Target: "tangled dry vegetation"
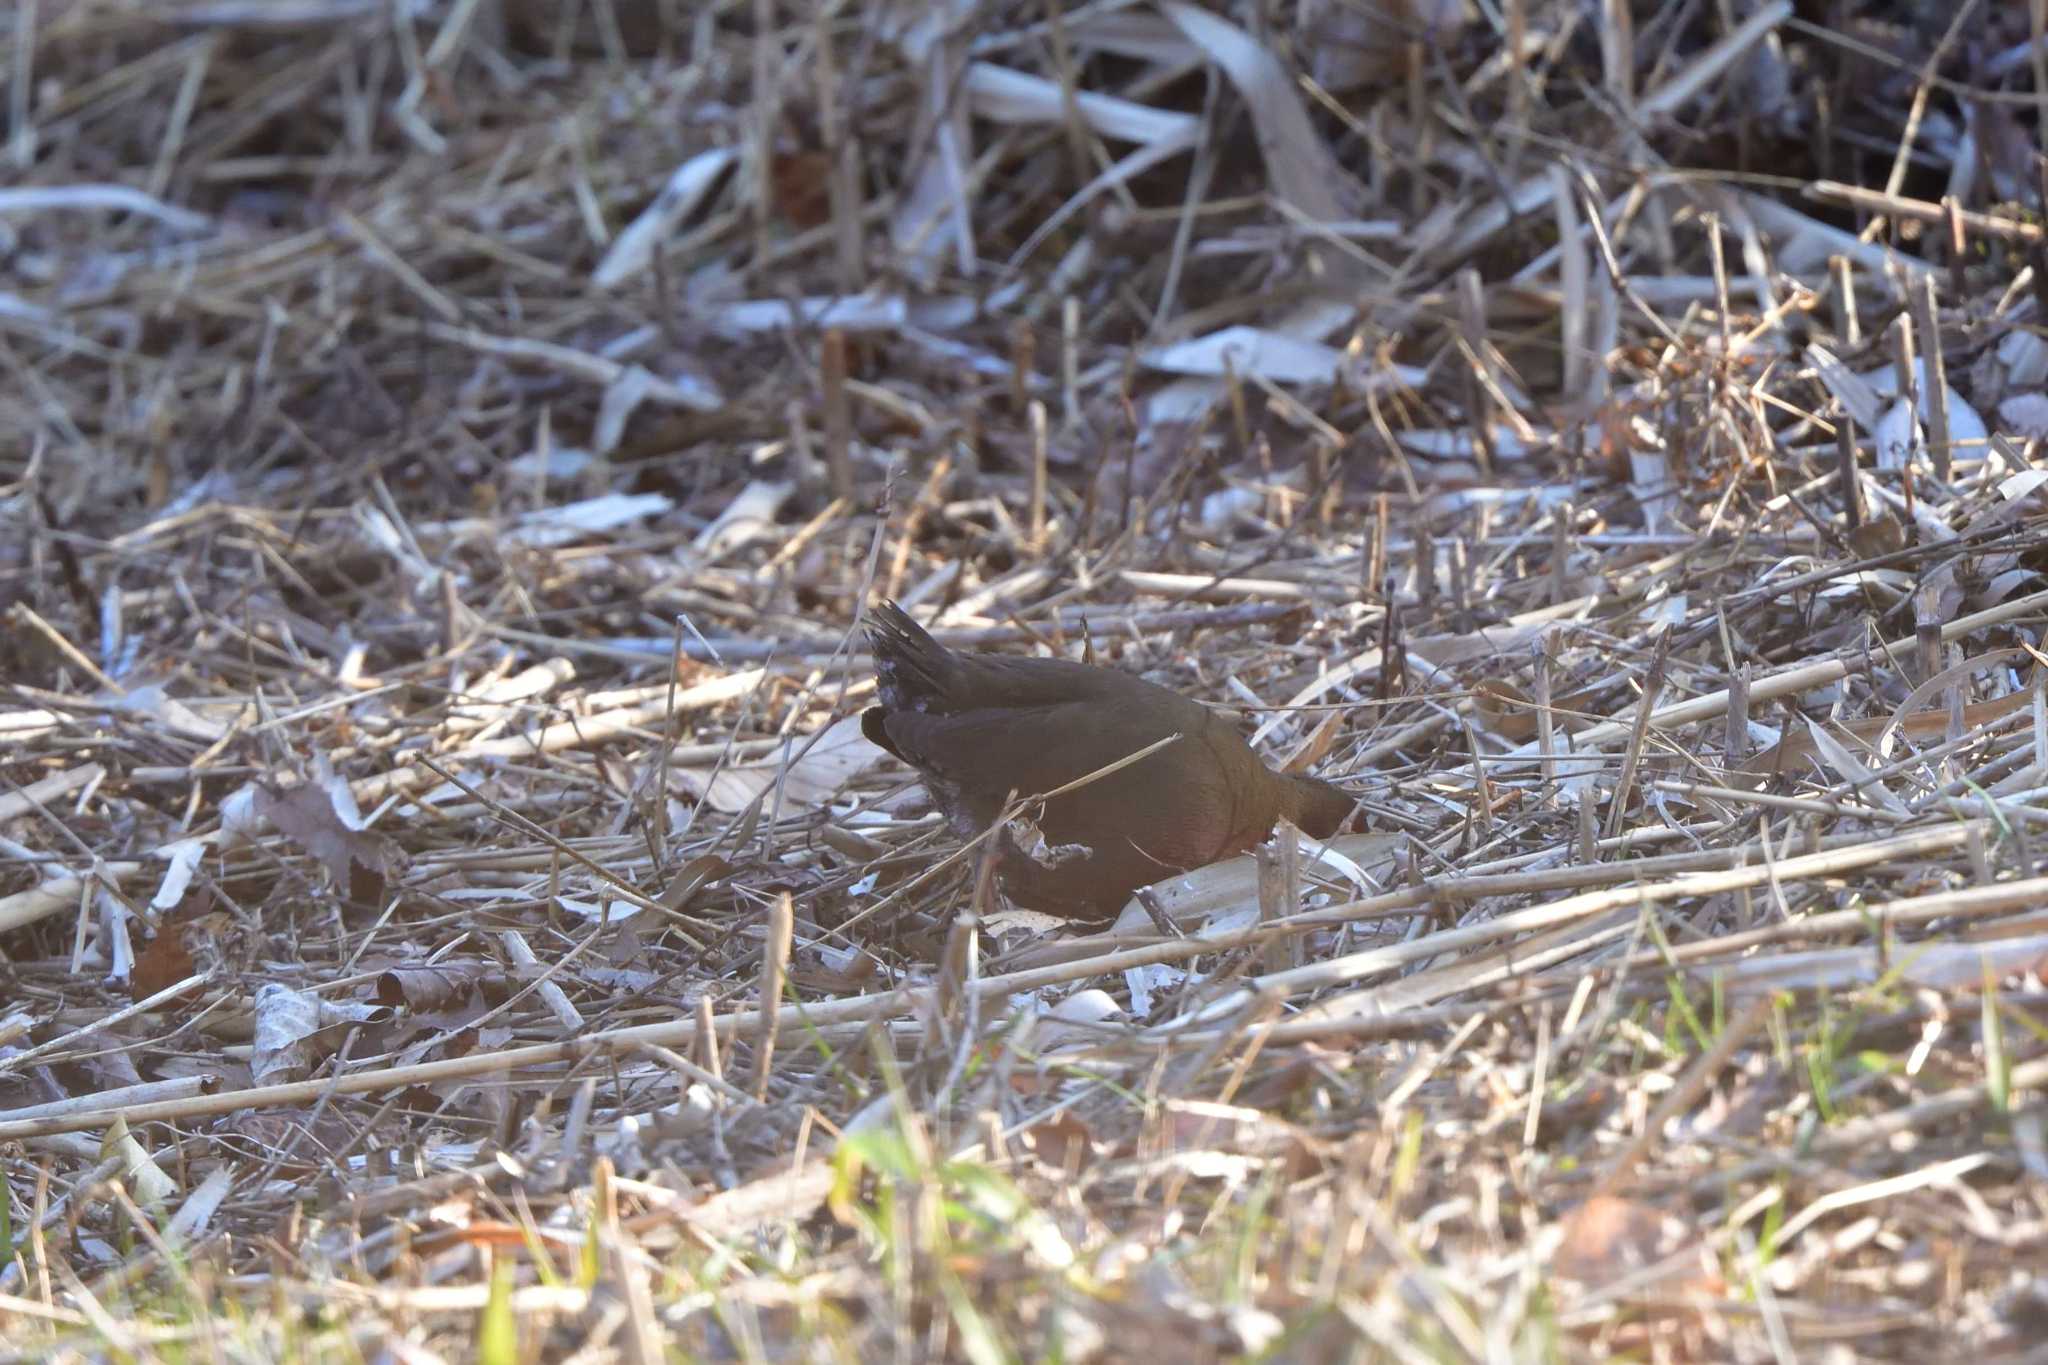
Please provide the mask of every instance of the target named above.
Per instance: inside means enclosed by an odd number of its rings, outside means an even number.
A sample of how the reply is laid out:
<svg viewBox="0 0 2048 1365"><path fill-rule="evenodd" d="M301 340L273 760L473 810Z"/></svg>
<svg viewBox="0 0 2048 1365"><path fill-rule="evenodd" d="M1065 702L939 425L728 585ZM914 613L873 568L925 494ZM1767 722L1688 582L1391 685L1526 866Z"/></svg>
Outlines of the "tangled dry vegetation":
<svg viewBox="0 0 2048 1365"><path fill-rule="evenodd" d="M1606 0L797 4L582 0L44 0L12 9L0 196L0 583L9 625L0 646L0 1355L8 1359L1227 1359L2037 1359L2048 1303L2045 954L2042 436L2048 432L2038 149L2048 77L2038 4ZM849 720L873 689L854 619L886 592L957 645L1078 652L1243 710L1265 755L1342 778L1367 799L1373 832L1204 871L1110 926L1049 925L974 899L974 862Z"/></svg>

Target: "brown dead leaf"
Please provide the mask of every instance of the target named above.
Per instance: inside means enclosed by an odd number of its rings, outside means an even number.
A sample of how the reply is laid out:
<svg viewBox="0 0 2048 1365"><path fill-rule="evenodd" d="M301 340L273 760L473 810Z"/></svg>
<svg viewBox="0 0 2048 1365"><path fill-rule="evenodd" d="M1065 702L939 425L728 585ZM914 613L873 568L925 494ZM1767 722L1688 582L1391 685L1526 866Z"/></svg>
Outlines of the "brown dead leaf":
<svg viewBox="0 0 2048 1365"><path fill-rule="evenodd" d="M361 828L345 784L308 781L280 793L262 785L256 790L255 811L326 868L337 890L351 901L361 904L375 904L383 900L392 859L390 845L383 837Z"/></svg>
<svg viewBox="0 0 2048 1365"><path fill-rule="evenodd" d="M1536 738L1538 723L1533 700L1512 684L1497 678L1479 682L1474 690L1474 705L1489 730L1513 743L1522 743Z"/></svg>
<svg viewBox="0 0 2048 1365"><path fill-rule="evenodd" d="M1292 773L1306 773L1332 750L1349 717L1344 710L1332 710L1280 765L1280 771Z"/></svg>
<svg viewBox="0 0 2048 1365"><path fill-rule="evenodd" d="M1670 1292L1720 1295L1726 1288L1706 1247L1698 1241L1690 1225L1648 1204L1616 1196L1596 1195L1570 1212L1565 1218L1564 1239L1551 1265L1559 1276L1590 1286L1606 1285L1668 1260L1669 1268L1642 1287ZM1681 1255L1689 1246L1699 1253L1695 1258Z"/></svg>
<svg viewBox="0 0 2048 1365"><path fill-rule="evenodd" d="M145 999L192 975L194 971L194 957L186 941L187 926L167 922L138 957L131 980L131 999Z"/></svg>
<svg viewBox="0 0 2048 1365"><path fill-rule="evenodd" d="M1047 1166L1075 1175L1091 1166L1101 1153L1090 1126L1069 1110L1062 1110L1046 1120L1031 1126L1020 1137L1022 1144Z"/></svg>
<svg viewBox="0 0 2048 1365"><path fill-rule="evenodd" d="M822 225L830 218L829 178L832 164L826 153L819 149L771 154L769 172L772 199L777 213L794 228L807 229Z"/></svg>
<svg viewBox="0 0 2048 1365"><path fill-rule="evenodd" d="M503 968L482 961L444 962L434 964L394 967L380 974L375 984L375 999L380 1005L401 1006L414 1011L444 1009L453 1006L481 987L487 978L502 976Z"/></svg>
<svg viewBox="0 0 2048 1365"><path fill-rule="evenodd" d="M713 852L692 857L677 871L656 899L670 910L681 911L689 909L700 891L707 885L729 875L733 870L731 862Z"/></svg>
<svg viewBox="0 0 2048 1365"><path fill-rule="evenodd" d="M188 888L176 906L160 918L158 931L139 955L131 979L132 999L143 1000L198 972L218 967L223 957L222 937L231 922L224 912L213 907L212 896L195 887ZM188 992L182 999L191 999L193 993Z"/></svg>
<svg viewBox="0 0 2048 1365"><path fill-rule="evenodd" d="M1894 514L1888 510L1862 523L1846 537L1851 549L1862 558L1874 558L1903 549L1907 539L1904 523Z"/></svg>

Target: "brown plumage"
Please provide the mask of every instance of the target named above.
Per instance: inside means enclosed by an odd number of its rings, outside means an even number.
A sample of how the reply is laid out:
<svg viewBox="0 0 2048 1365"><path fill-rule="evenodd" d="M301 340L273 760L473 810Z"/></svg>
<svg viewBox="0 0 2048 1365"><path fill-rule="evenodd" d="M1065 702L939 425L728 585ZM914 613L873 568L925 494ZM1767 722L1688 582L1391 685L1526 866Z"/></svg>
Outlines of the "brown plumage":
<svg viewBox="0 0 2048 1365"><path fill-rule="evenodd" d="M1034 859L1005 831L998 866L1005 891L1020 905L1070 917L1095 918L1116 913L1134 889L1250 848L1284 816L1311 836L1327 838L1344 826L1356 800L1326 781L1268 770L1230 724L1202 704L1129 674L1065 660L960 653L944 647L892 602L883 602L866 627L875 654L880 704L862 713L862 730L869 739L915 769L956 833L966 839L988 828L1011 795L1026 797L1054 790L1175 733L1181 738L1137 762L1046 803L1037 824L1049 848Z"/></svg>

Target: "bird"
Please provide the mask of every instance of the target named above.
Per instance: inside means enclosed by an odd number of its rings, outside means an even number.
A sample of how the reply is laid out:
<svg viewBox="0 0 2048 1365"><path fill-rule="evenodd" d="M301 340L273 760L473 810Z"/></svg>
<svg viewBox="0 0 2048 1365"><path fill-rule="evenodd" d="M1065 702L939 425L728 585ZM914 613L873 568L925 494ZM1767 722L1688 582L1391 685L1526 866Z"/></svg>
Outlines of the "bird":
<svg viewBox="0 0 2048 1365"><path fill-rule="evenodd" d="M1136 889L1245 850L1264 839L1283 817L1314 838L1328 838L1348 826L1358 800L1330 781L1268 769L1228 720L1200 702L1122 671L1068 660L959 652L940 643L891 600L873 610L865 630L874 654L879 701L860 716L865 737L918 772L926 790L956 836L969 840L989 829L1012 799L1045 795L1172 736L1171 741L1127 766L1044 802L1033 823L1041 839L1018 839L1015 825L1000 833L996 869L1004 893L1016 905L1073 920L1101 919L1118 913Z"/></svg>

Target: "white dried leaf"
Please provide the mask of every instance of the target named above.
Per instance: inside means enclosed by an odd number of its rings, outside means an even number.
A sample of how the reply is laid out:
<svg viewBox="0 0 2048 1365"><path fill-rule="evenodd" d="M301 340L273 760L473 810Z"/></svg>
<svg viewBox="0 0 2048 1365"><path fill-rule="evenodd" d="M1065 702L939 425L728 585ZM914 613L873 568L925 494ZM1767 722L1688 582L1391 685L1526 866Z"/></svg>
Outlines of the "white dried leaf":
<svg viewBox="0 0 2048 1365"><path fill-rule="evenodd" d="M2018 502L2026 499L2048 482L2048 469L2026 469L2001 480L1997 486L1999 496L2009 502Z"/></svg>
<svg viewBox="0 0 2048 1365"><path fill-rule="evenodd" d="M163 911L175 907L183 898L206 851L206 842L195 837L174 841L156 850L155 856L166 859L169 865L150 904L153 909Z"/></svg>
<svg viewBox="0 0 2048 1365"><path fill-rule="evenodd" d="M1875 453L1875 468L1886 471L1903 469L1910 463L1913 453L1923 445L1923 437L1911 406L1902 398L1891 405L1872 428Z"/></svg>
<svg viewBox="0 0 2048 1365"><path fill-rule="evenodd" d="M735 149L717 148L695 155L678 167L655 200L619 233L592 275L594 285L602 289L611 289L648 269L660 244L672 235L675 229L697 206L738 158Z"/></svg>
<svg viewBox="0 0 2048 1365"><path fill-rule="evenodd" d="M2017 388L2035 388L2048 381L2048 342L2034 331L2016 329L2003 336L1996 348L1996 357L2004 368L2007 383Z"/></svg>
<svg viewBox="0 0 2048 1365"><path fill-rule="evenodd" d="M1249 925L1258 914L1258 877L1256 860L1249 855L1240 855L1169 877L1150 888L1165 919L1190 932L1225 932L1224 924L1235 916L1243 916L1242 925ZM1300 841L1302 885L1306 893L1319 884L1372 886L1376 871L1382 881L1392 873L1392 861L1405 837L1382 831L1340 835L1326 842L1305 837ZM1149 935L1158 932L1150 914L1134 899L1125 905L1111 928L1111 933Z"/></svg>
<svg viewBox="0 0 2048 1365"><path fill-rule="evenodd" d="M211 1225L214 1215L233 1188L238 1172L232 1163L223 1163L210 1172L197 1190L187 1197L165 1225L163 1232L166 1241L176 1246L187 1242Z"/></svg>
<svg viewBox="0 0 2048 1365"><path fill-rule="evenodd" d="M964 82L975 113L991 121L1016 125L1065 123L1069 117L1068 92L1057 82L986 62L971 63ZM1072 109L1090 130L1111 139L1148 145L1168 143L1193 145L1200 123L1195 115L1160 109L1094 91L1073 91Z"/></svg>
<svg viewBox="0 0 2048 1365"><path fill-rule="evenodd" d="M557 894L554 899L557 906L570 915L587 923L620 924L642 913L645 908L638 904L622 900L613 900L600 903Z"/></svg>
<svg viewBox="0 0 2048 1365"><path fill-rule="evenodd" d="M604 388L591 440L598 454L607 454L616 449L633 412L663 385L651 371L637 363L625 366L614 380Z"/></svg>
<svg viewBox="0 0 2048 1365"><path fill-rule="evenodd" d="M611 493L584 500L537 509L521 516L515 524L503 533L505 539L530 547L551 546L616 529L637 520L664 515L674 507L673 500L662 493L638 494Z"/></svg>
<svg viewBox="0 0 2048 1365"><path fill-rule="evenodd" d="M1988 438L1988 429L1974 407L1951 385L1944 385L1943 390L1947 403L1950 440L1953 445L1979 446ZM1864 373L1863 380L1879 399L1902 397L1896 364L1886 363ZM1920 410L1925 411L1931 382L1930 373L1925 356L1914 359L1915 392L1920 398Z"/></svg>
<svg viewBox="0 0 2048 1365"><path fill-rule="evenodd" d="M138 1204L147 1209L158 1209L177 1192L177 1183L134 1137L125 1117L117 1117L102 1138L100 1149L103 1158L111 1158L120 1160L122 1178Z"/></svg>
<svg viewBox="0 0 2048 1365"><path fill-rule="evenodd" d="M1996 574L1979 590L1970 596L1970 604L1974 610L1986 610L2005 600L2021 588L2038 580L2039 575L2032 569L2012 568Z"/></svg>
<svg viewBox="0 0 2048 1365"><path fill-rule="evenodd" d="M389 1010L357 1002L328 1000L309 991L299 991L272 981L258 988L253 1005L254 1031L251 1054L252 1076L258 1086L304 1079L322 1050L318 1047L323 1030L388 1016Z"/></svg>
<svg viewBox="0 0 2048 1365"><path fill-rule="evenodd" d="M105 692L95 696L95 702L111 711L150 718L172 733L210 743L218 740L228 731L225 721L208 719L192 707L169 695L161 684L152 683L121 693ZM228 714L242 709L242 703L236 701L228 710ZM220 705L199 702L210 710L221 711Z"/></svg>
<svg viewBox="0 0 2048 1365"><path fill-rule="evenodd" d="M831 725L812 743L799 736L792 741L791 752L797 756L785 767L780 756L731 765L717 771L709 767L676 768L671 771L671 783L695 795L716 810L729 813L744 810L758 798L775 792L779 780L785 809L799 809L823 803L853 777L887 755L864 736L857 715L845 717Z"/></svg>
<svg viewBox="0 0 2048 1365"><path fill-rule="evenodd" d="M2025 439L2035 440L2048 438L2048 393L2030 392L2009 396L1999 403L1998 412L2001 428Z"/></svg>
<svg viewBox="0 0 2048 1365"><path fill-rule="evenodd" d="M1952 388L1947 388L1949 438L1958 455L1967 457L1984 455L1990 434L1988 425L1974 405L1963 398Z"/></svg>
<svg viewBox="0 0 2048 1365"><path fill-rule="evenodd" d="M852 295L844 296L813 296L795 300L769 299L740 300L713 307L703 313L702 320L715 329L736 335L798 328L811 330L829 327L853 332L898 331L904 327L911 311L902 295Z"/></svg>
<svg viewBox="0 0 2048 1365"><path fill-rule="evenodd" d="M1163 963L1128 968L1124 973L1125 985L1131 1001L1131 1013L1141 1019L1151 1015L1155 995L1162 995L1178 988L1189 976L1187 969Z"/></svg>
<svg viewBox="0 0 2048 1365"><path fill-rule="evenodd" d="M1823 386L1840 404L1858 426L1868 429L1878 420L1881 398L1871 384L1853 372L1825 347L1815 344L1807 347L1805 355Z"/></svg>
<svg viewBox="0 0 2048 1365"><path fill-rule="evenodd" d="M419 589L432 589L438 586L442 570L429 562L416 552L412 543L382 509L366 503L359 503L352 510L359 531L372 546L391 558Z"/></svg>
<svg viewBox="0 0 2048 1365"><path fill-rule="evenodd" d="M221 831L220 843L224 851L231 849L242 843L253 841L263 828L263 818L259 812L257 800L260 789L252 782L239 788L223 799L220 809Z"/></svg>
<svg viewBox="0 0 2048 1365"><path fill-rule="evenodd" d="M1646 448L1638 442L1631 442L1627 453L1631 469L1630 488L1642 509L1645 532L1653 535L1661 532L1667 519L1676 511L1677 491L1664 448Z"/></svg>
<svg viewBox="0 0 2048 1365"><path fill-rule="evenodd" d="M1123 1014L1122 1006L1105 991L1098 988L1088 988L1072 993L1050 1007L1041 1011L1046 1017L1071 1022L1100 1023Z"/></svg>
<svg viewBox="0 0 2048 1365"><path fill-rule="evenodd" d="M1255 517L1265 504L1265 495L1256 489L1232 485L1203 497L1198 523L1206 531L1219 532L1235 527L1241 519Z"/></svg>
<svg viewBox="0 0 2048 1365"><path fill-rule="evenodd" d="M1159 9L1229 77L1250 112L1272 192L1313 221L1330 222L1345 216L1336 191L1346 178L1309 118L1292 73L1267 47L1225 19L1184 0L1159 0Z"/></svg>
<svg viewBox="0 0 2048 1365"><path fill-rule="evenodd" d="M1032 1005L1039 1010L1041 1017L1032 1036L1036 1049L1042 1054L1064 1047L1086 1047L1101 1043L1108 1032L1107 1025L1124 1017L1123 1007L1107 992L1098 988L1089 988L1072 993L1049 1008L1042 999L1033 998Z"/></svg>
<svg viewBox="0 0 2048 1365"><path fill-rule="evenodd" d="M1452 429L1414 429L1397 432L1397 439L1403 446L1419 454L1440 459L1477 459L1482 449L1475 435L1467 428ZM1553 434L1548 428L1534 427L1535 441L1525 441L1513 431L1503 427L1492 432L1495 457L1505 460L1521 459L1548 448L1553 442Z"/></svg>
<svg viewBox="0 0 2048 1365"><path fill-rule="evenodd" d="M1275 383L1334 383L1347 359L1342 351L1324 344L1241 324L1182 342L1139 351L1138 362L1152 368L1174 373L1211 376L1254 375Z"/></svg>
<svg viewBox="0 0 2048 1365"><path fill-rule="evenodd" d="M584 473L595 462L592 453L582 448L562 446L552 448L544 453L538 450L530 451L510 461L504 466L503 473L511 480L529 480L540 478L556 481L572 479Z"/></svg>
<svg viewBox="0 0 2048 1365"><path fill-rule="evenodd" d="M1821 724L1810 719L1807 723L1817 754L1840 781L1854 785L1856 795L1871 799L1888 810L1902 815L1907 813L1905 805L1883 782L1872 780L1874 770L1859 756Z"/></svg>
<svg viewBox="0 0 2048 1365"><path fill-rule="evenodd" d="M716 559L755 541L775 538L780 534L776 519L783 506L796 489L793 482L753 480L742 489L711 524L703 529L694 540L693 547L699 554Z"/></svg>

